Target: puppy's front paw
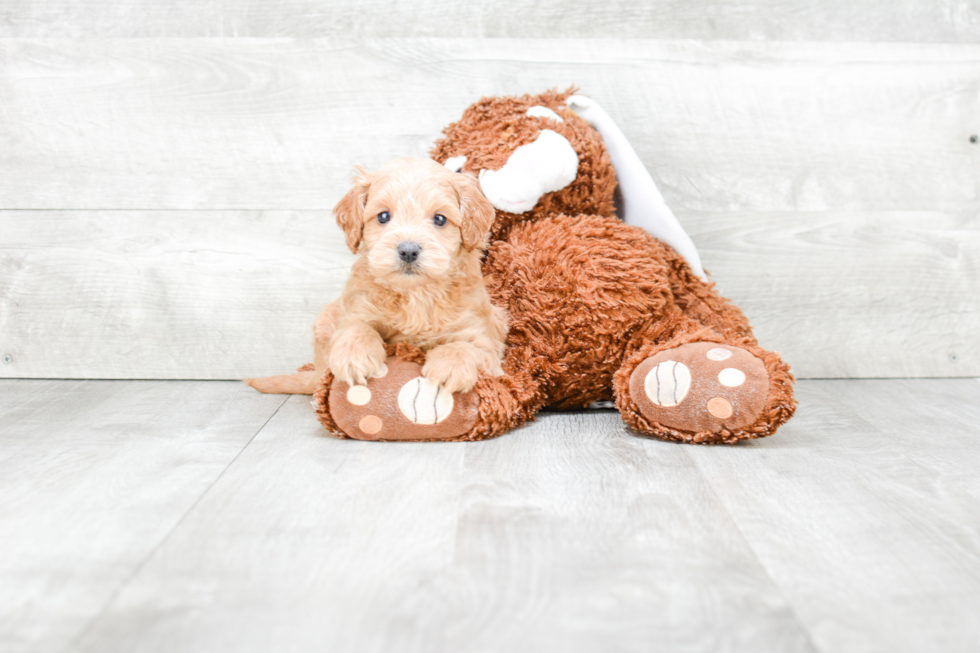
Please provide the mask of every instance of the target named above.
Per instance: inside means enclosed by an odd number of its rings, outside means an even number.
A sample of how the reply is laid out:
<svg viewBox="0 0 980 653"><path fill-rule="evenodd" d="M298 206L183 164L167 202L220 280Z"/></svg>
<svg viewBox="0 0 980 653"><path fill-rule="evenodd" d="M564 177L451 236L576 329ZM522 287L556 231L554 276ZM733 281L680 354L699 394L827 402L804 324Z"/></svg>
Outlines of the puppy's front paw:
<svg viewBox="0 0 980 653"><path fill-rule="evenodd" d="M387 357L383 343L379 337L362 337L359 333L338 335L331 349L329 360L329 367L335 378L351 385L365 385L368 378L377 376L382 372Z"/></svg>
<svg viewBox="0 0 980 653"><path fill-rule="evenodd" d="M375 351L361 355L331 355L330 368L335 378L352 385L366 385L367 379L381 375L386 355L382 346L379 353Z"/></svg>
<svg viewBox="0 0 980 653"><path fill-rule="evenodd" d="M479 366L473 354L466 349L473 346L462 347L462 342L437 347L428 352L425 364L422 369L422 374L429 382L442 387L450 393L467 392L475 386L479 371Z"/></svg>

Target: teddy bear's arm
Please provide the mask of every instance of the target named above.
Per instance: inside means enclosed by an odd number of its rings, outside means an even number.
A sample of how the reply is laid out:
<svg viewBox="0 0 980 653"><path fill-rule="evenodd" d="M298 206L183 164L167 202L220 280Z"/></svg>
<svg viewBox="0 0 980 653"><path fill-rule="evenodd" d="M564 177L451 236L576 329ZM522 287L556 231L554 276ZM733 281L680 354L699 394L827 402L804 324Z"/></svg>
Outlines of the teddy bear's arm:
<svg viewBox="0 0 980 653"><path fill-rule="evenodd" d="M574 94L567 101L569 107L594 127L601 135L616 171L617 179L623 198L623 222L642 227L650 234L666 243L684 258L695 274L706 280L697 249L666 203L654 181L623 133L608 114L599 105L589 98Z"/></svg>

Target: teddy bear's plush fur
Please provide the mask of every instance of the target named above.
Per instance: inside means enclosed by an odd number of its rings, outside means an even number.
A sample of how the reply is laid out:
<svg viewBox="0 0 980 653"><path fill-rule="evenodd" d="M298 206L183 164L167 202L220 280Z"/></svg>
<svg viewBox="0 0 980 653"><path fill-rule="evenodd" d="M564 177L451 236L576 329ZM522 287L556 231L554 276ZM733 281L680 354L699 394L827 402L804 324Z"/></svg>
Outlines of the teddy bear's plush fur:
<svg viewBox="0 0 980 653"><path fill-rule="evenodd" d="M462 155L467 157L461 171L477 174L482 170L497 170L505 164L516 149L534 141L543 129L552 130L569 140L579 159L577 174L573 182L563 189L544 195L528 213L516 214L498 209L496 219L491 229L491 242L503 240L515 224L530 222L560 214L614 215L614 194L616 187L616 174L600 135L589 124L566 109L561 113L564 122L527 117L527 110L534 105L555 109L564 104L574 88L562 93L551 91L536 96L485 98L469 107L458 122L450 124L444 131L444 137L435 144L431 152L432 159L444 164L452 157Z"/></svg>
<svg viewBox="0 0 980 653"><path fill-rule="evenodd" d="M449 126L431 154L440 163L466 156L461 170L473 173L501 168L518 148L534 142L543 130L552 130L566 139L578 156L578 168L572 183L541 196L531 210L520 214L498 210L483 270L492 303L508 311L510 318L502 376L481 375L474 390L446 405L427 408L424 390L406 382L417 376L425 355L405 345L388 346L389 362L399 373L368 381L369 402L349 402L351 388L333 379L329 371L320 379L313 403L324 426L342 436L377 440L475 440L497 436L533 418L539 410L581 408L599 400L613 400L624 420L636 431L670 440L695 443L728 442L770 435L793 414L792 374L777 354L760 349L742 312L714 291L714 285L699 278L680 255L642 229L624 224L614 214L615 171L598 133L565 105L572 90L512 98L486 98L467 109L461 120ZM530 108L546 107L556 118L542 117Z"/></svg>

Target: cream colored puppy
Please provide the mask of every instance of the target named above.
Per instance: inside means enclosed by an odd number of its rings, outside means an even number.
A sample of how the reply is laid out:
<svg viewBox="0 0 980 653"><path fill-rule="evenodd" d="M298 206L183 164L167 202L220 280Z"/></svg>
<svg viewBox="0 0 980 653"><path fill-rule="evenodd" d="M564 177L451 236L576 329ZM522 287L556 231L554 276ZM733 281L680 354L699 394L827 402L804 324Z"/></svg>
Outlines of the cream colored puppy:
<svg viewBox="0 0 980 653"><path fill-rule="evenodd" d="M371 174L361 169L349 191L333 209L351 251L358 255L340 299L325 307L315 323L315 370L245 381L262 392L312 394L318 379L328 367L335 377L354 386L382 372L386 358L384 344L403 342L417 346L427 353L422 373L430 381L452 392L466 392L474 386L480 372L499 376L507 328L505 311L491 305L483 282L481 260L495 212L472 176L450 171L430 159L406 158L392 161Z"/></svg>

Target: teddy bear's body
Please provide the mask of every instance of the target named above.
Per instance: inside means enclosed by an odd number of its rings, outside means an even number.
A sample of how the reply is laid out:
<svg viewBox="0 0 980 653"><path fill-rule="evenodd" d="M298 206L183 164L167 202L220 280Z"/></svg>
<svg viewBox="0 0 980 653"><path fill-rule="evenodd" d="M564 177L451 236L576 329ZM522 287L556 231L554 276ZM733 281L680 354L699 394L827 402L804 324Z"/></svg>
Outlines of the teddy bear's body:
<svg viewBox="0 0 980 653"><path fill-rule="evenodd" d="M738 309L721 301L691 274L677 254L636 227L625 225L615 217L559 215L515 227L506 240L493 244L484 267L492 302L509 310L510 326L505 368L512 375L521 369L540 390L542 407L581 408L592 402L613 399L613 376L621 368L625 356L641 342L663 342L686 328L704 326L704 322L735 337L745 336L748 326ZM548 352L548 357L535 356L534 352ZM530 367L525 361L538 359Z"/></svg>
<svg viewBox="0 0 980 653"><path fill-rule="evenodd" d="M564 104L571 92L484 100L468 109L461 121L450 126L432 153L435 160L479 175L487 196L499 208L483 270L492 302L510 314L503 377L481 376L473 391L451 399L417 380L424 353L402 345L389 347L391 375L369 381L366 404L348 400L353 390L325 373L314 401L323 424L339 434L362 439L480 439L499 435L533 417L541 408L581 408L595 401L614 399L623 419L639 432L685 442L727 442L769 435L793 414L792 377L779 356L760 349L742 312L719 295L675 250L638 227L625 224L614 215L615 172L598 133ZM552 169L541 174L529 164Z"/></svg>
<svg viewBox="0 0 980 653"><path fill-rule="evenodd" d="M534 412L542 408L582 408L595 401L615 399L626 421L643 432L651 429L629 392L630 376L640 362L659 353L687 343L715 342L750 351L768 361L773 377L779 379L775 393L769 387L751 387L751 381L741 384L741 391L767 391L771 410L790 401L788 368L778 358L759 349L742 312L715 293L711 285L694 276L686 262L670 248L637 227L625 225L615 217L559 215L514 227L506 239L493 244L484 267L492 302L510 311L510 331L504 365L507 376L498 391L518 389L524 410ZM718 420L719 431L709 438L669 428L656 434L684 441L709 439L713 441L738 439L737 429L724 429L724 420ZM734 389L719 384L705 401ZM746 400L729 396L736 409Z"/></svg>

